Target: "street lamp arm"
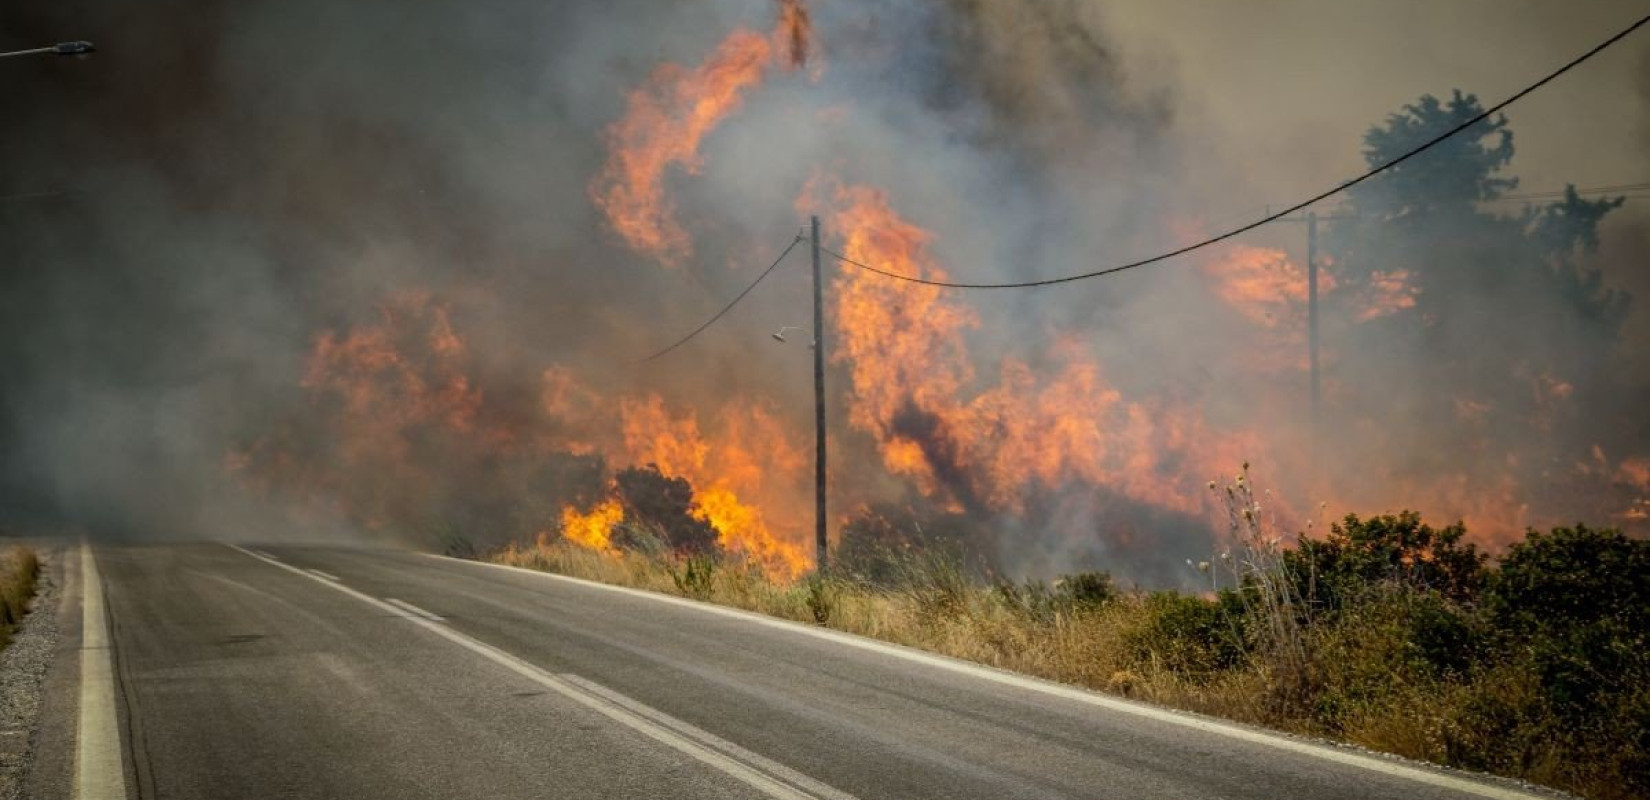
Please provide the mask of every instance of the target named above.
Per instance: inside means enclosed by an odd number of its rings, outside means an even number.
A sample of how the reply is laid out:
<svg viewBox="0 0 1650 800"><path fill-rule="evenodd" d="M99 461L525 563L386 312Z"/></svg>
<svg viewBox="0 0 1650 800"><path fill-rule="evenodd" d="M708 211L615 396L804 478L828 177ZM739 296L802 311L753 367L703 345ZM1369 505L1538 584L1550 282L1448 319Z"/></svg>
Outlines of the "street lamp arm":
<svg viewBox="0 0 1650 800"><path fill-rule="evenodd" d="M0 58L17 56L38 55L87 56L97 51L95 47L90 41L69 41L46 47L0 53Z"/></svg>
<svg viewBox="0 0 1650 800"><path fill-rule="evenodd" d="M50 54L55 52L55 47L45 47L39 48L0 53L0 58L42 54Z"/></svg>

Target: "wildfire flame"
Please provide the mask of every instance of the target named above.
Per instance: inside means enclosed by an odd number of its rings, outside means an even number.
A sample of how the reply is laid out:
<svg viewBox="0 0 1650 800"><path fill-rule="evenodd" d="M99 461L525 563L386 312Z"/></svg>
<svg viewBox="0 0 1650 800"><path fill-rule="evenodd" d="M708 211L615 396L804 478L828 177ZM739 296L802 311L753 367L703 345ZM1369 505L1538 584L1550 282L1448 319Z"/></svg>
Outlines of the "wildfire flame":
<svg viewBox="0 0 1650 800"><path fill-rule="evenodd" d="M1413 275L1407 270L1398 269L1390 271L1376 271L1370 279L1368 303L1358 314L1359 321L1368 321L1393 314L1416 307L1419 290L1413 283Z"/></svg>
<svg viewBox="0 0 1650 800"><path fill-rule="evenodd" d="M695 488L695 515L718 530L720 544L731 552L740 553L781 577L795 577L810 566L810 558L793 542L774 533L764 508L783 514L786 507L795 508L795 488L805 468L805 457L785 443L789 438L776 419L759 406L734 402L723 409L720 434L714 447L707 442L694 415L671 417L659 395L650 395L642 400L622 400L620 404L625 449L632 464L656 464L662 473L687 479ZM761 496L765 501L760 506L741 500L741 495ZM799 532L801 525L793 512L789 529Z"/></svg>
<svg viewBox="0 0 1650 800"><path fill-rule="evenodd" d="M895 281L846 266L832 288L838 347L832 358L847 365L852 385L850 424L873 435L889 471L912 477L923 493L945 497L953 506L1021 510L1031 493L1072 483L1107 487L1133 499L1192 514L1208 514L1203 482L1261 453L1258 437L1215 430L1191 407L1167 399L1130 401L1105 381L1103 367L1072 340L1058 344L1052 359L1061 366L1050 374L1039 374L1019 360L1004 360L995 386L970 392L976 380L965 334L980 324L976 314L931 286ZM799 204L828 204L835 209L829 220L849 258L904 275L943 279L947 276L927 252L932 235L895 214L884 191L820 179L805 193Z"/></svg>
<svg viewBox="0 0 1650 800"><path fill-rule="evenodd" d="M560 529L563 537L580 546L599 551L609 551L613 549L610 540L611 530L624 519L624 509L618 501L609 499L599 504L589 512L581 513L571 506L563 508L560 515Z"/></svg>
<svg viewBox="0 0 1650 800"><path fill-rule="evenodd" d="M802 67L808 59L811 24L808 10L801 0L782 0L778 27L769 36L741 28L727 36L703 63L693 68L669 62L657 68L642 87L630 94L624 115L606 130L609 158L589 187L589 196L626 245L671 267L680 263L693 252L691 238L676 217L676 209L665 188L666 172L675 165L690 175L701 170L700 143L722 120L741 106L745 94L763 81L766 73L779 59L789 68Z"/></svg>
<svg viewBox="0 0 1650 800"><path fill-rule="evenodd" d="M794 578L811 565L803 539L809 517L809 458L795 444L808 439L758 399L738 397L701 408L668 404L661 395L624 396L596 391L563 366L540 372L536 417L504 426L488 416L483 394L468 373L468 352L447 307L423 292L401 292L381 306L377 322L318 336L300 383L333 424L318 453L293 444L303 437L273 434L225 457L226 468L331 498L346 514L370 526L415 519L409 500L440 492L442 459L459 452L473 464L493 464L503 455L600 454L610 466L650 465L693 486L692 515L716 529L720 545L780 578ZM1060 492L1118 498L1219 523L1206 484L1248 462L1271 466L1264 418L1238 430L1213 423L1203 398L1187 391L1125 392L1111 381L1106 366L1075 336L1056 336L1049 350L988 364L969 351L969 337L982 326L981 314L938 287L895 281L844 265L830 285L831 358L848 376L846 411L849 426L886 468L936 507L959 512L1022 513ZM779 0L779 22L770 34L735 29L699 65L662 64L627 99L625 114L604 131L609 156L587 191L624 244L670 267L692 254L692 239L677 217L666 183L673 168L692 175L702 168L701 144L774 69L819 68L808 7L801 0ZM1308 272L1281 250L1232 243L1199 263L1209 292L1276 347L1245 349L1258 365L1283 353L1285 369L1304 369ZM821 210L847 258L903 275L943 280L949 276L930 251L935 235L899 215L885 190L816 176L797 201L805 214ZM1532 515L1512 464L1417 483L1389 468L1335 498L1337 508L1387 510L1410 506L1464 518L1480 536L1520 532ZM627 511L609 484L605 498L533 509L532 531L555 529L573 544L608 553ZM1416 307L1419 290L1409 271L1376 272L1355 290L1337 282L1327 258L1319 275L1319 294L1338 293L1356 323L1396 315ZM1579 472L1636 493L1622 520L1650 520L1650 460L1630 458L1612 466L1601 452ZM1463 428L1482 427L1493 407L1484 399L1461 397L1453 406ZM1549 410L1567 402L1574 387L1543 376L1534 383L1540 405ZM1286 531L1299 519L1284 501L1267 501ZM866 507L863 497L836 497L838 507ZM1380 439L1372 430L1360 430L1360 442ZM1124 529L1112 537L1125 544L1135 534Z"/></svg>

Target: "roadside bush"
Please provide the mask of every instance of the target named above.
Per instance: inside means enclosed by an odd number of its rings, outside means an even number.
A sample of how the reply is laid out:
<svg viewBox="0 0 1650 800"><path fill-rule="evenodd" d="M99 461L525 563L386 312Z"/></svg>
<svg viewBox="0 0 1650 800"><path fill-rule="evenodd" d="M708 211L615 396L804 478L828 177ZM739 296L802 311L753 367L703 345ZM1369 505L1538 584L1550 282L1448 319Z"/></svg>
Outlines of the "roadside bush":
<svg viewBox="0 0 1650 800"><path fill-rule="evenodd" d="M1062 576L1051 583L1031 579L1020 584L1000 579L992 583L992 596L1004 605L1028 620L1041 624L1053 623L1061 614L1067 616L1091 612L1118 600L1120 596L1108 572L1089 571Z"/></svg>
<svg viewBox="0 0 1650 800"><path fill-rule="evenodd" d="M829 624L838 605L838 598L843 588L836 582L815 572L807 577L805 585L805 603L814 622L820 625Z"/></svg>
<svg viewBox="0 0 1650 800"><path fill-rule="evenodd" d="M1494 562L1463 541L1464 527L1429 527L1414 513L1341 520L1321 542L1307 538L1294 548L1268 527L1245 472L1220 491L1234 524L1225 550L1197 569L1211 580L1209 594L1120 592L1105 572L1077 573L1052 582L995 580L952 555L941 536L936 545L879 551L889 535L921 525L889 515L866 516L860 554L878 553L869 561L854 561L846 544L828 574L779 583L734 557L681 556L650 526L614 531L614 540L636 537L616 552L593 552L562 543L499 555L505 560L724 603L1187 709L1305 734L1328 735L1391 753L1531 780L1600 800L1650 797L1650 544L1582 526L1530 534ZM873 581L847 564L874 565Z"/></svg>
<svg viewBox="0 0 1650 800"><path fill-rule="evenodd" d="M1631 795L1650 796L1650 669L1650 542L1630 538L1618 531L1579 526L1532 532L1508 550L1485 590L1484 611L1506 661L1532 675L1538 688L1540 708L1549 716L1547 735L1561 737L1578 754L1587 752L1589 761L1608 763Z"/></svg>
<svg viewBox="0 0 1650 800"><path fill-rule="evenodd" d="M1490 584L1485 600L1486 614L1508 648L1528 652L1555 709L1577 721L1605 710L1610 700L1650 681L1650 542L1631 539L1612 529L1599 530L1580 525L1544 533L1530 531L1525 540L1510 548Z"/></svg>
<svg viewBox="0 0 1650 800"><path fill-rule="evenodd" d="M1330 532L1322 541L1302 536L1297 547L1286 552L1285 559L1300 596L1308 599L1314 608L1332 611L1358 601L1359 595L1382 583L1393 583L1424 592L1435 592L1458 604L1475 601L1485 581L1487 556L1470 543L1461 542L1467 531L1460 522L1439 529L1423 523L1418 513L1406 510L1396 515L1383 515L1363 519L1354 514L1332 524Z"/></svg>
<svg viewBox="0 0 1650 800"><path fill-rule="evenodd" d="M683 478L665 476L655 464L643 467L632 467L618 471L614 477L614 490L625 510L627 520L656 533L675 552L681 554L705 554L717 550L719 535L713 525L694 515L694 494L691 484Z"/></svg>
<svg viewBox="0 0 1650 800"><path fill-rule="evenodd" d="M1099 607L1116 600L1119 594L1112 577L1108 572L1086 571L1063 576L1054 583L1058 596L1075 608L1082 609L1090 609Z"/></svg>
<svg viewBox="0 0 1650 800"><path fill-rule="evenodd" d="M1298 685L1276 687L1289 690L1289 697L1279 693L1279 701L1301 704L1291 713L1304 714L1329 732L1341 733L1367 719L1384 715L1388 706L1405 704L1411 695L1438 696L1446 685L1466 679L1479 663L1481 634L1469 613L1437 593L1386 583L1381 587L1362 592L1358 601L1312 627L1307 642L1308 661Z"/></svg>
<svg viewBox="0 0 1650 800"><path fill-rule="evenodd" d="M1223 592L1216 601L1169 591L1151 593L1144 600L1144 622L1125 636L1135 660L1187 676L1205 678L1217 672L1233 669L1245 663L1249 656L1243 629L1241 606L1233 592Z"/></svg>
<svg viewBox="0 0 1650 800"><path fill-rule="evenodd" d="M700 600L707 600L711 598L715 588L714 578L717 564L715 558L702 554L694 554L678 561L667 562L666 568L678 591L685 596Z"/></svg>

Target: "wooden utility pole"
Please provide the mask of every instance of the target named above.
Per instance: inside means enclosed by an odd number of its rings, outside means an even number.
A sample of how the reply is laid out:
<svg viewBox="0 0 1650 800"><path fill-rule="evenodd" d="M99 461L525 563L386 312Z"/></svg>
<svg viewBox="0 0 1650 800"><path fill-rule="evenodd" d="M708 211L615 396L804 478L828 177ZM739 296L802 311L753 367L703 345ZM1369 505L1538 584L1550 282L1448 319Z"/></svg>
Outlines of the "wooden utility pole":
<svg viewBox="0 0 1650 800"><path fill-rule="evenodd" d="M1318 218L1315 211L1307 213L1308 235L1307 262L1308 276L1308 323L1311 417L1315 438L1320 420L1321 390L1320 385L1319 338L1318 264L1316 259Z"/></svg>
<svg viewBox="0 0 1650 800"><path fill-rule="evenodd" d="M1336 221L1352 219L1356 216L1350 213L1334 213L1320 218L1315 211L1300 215L1279 219L1278 222L1307 223L1308 319L1309 380L1310 387L1311 421L1315 440L1317 436L1321 413L1320 342L1319 329L1319 293L1318 288L1319 266L1317 256L1317 233L1319 220Z"/></svg>
<svg viewBox="0 0 1650 800"><path fill-rule="evenodd" d="M816 428L816 525L817 571L823 575L827 567L827 459L825 385L825 352L826 348L821 261L820 220L814 215L811 222L813 293L813 345L814 389Z"/></svg>

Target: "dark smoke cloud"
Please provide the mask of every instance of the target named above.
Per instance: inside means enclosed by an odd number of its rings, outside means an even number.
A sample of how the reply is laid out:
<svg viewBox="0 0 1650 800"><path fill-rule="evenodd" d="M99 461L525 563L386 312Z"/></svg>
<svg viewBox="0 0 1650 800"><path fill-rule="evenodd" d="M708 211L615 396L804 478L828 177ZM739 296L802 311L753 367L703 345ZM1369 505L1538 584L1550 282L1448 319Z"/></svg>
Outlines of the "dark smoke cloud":
<svg viewBox="0 0 1650 800"><path fill-rule="evenodd" d="M889 188L899 211L936 234L935 250L955 276L985 279L1059 274L1156 250L1182 234L1163 220L1231 218L1230 185L1254 188L1238 211L1345 173L1363 129L1434 84L1364 98L1354 84L1379 69L1307 59L1344 82L1310 106L1344 126L1273 150L1290 117L1258 95L1244 118L1201 91L1223 63L1181 45L1188 35L1231 38L1248 59L1301 71L1295 52L1266 45L1279 19L1316 20L1313 54L1357 34L1358 14L1256 6L1212 19L1059 0L884 0L814 4L824 78L778 75L705 143L705 172L670 182L701 260L671 272L624 250L602 226L584 191L603 158L601 130L624 111L624 98L664 59L694 63L736 24L766 30L773 3L650 0L454 3L310 0L125 4L90 0L0 8L0 47L88 37L102 49L93 61L18 59L0 64L0 104L13 110L0 134L0 195L66 191L50 198L0 201L0 508L9 516L66 517L105 531L157 536L315 530L258 505L223 469L229 451L315 411L299 382L316 335L372 322L391 292L421 288L450 303L489 413L506 421L535 418L542 370L565 363L602 391L661 391L680 406L710 409L731 391L764 397L793 431L809 430L806 357L767 341L766 331L807 321L807 285L802 270L782 274L679 357L638 369L624 364L693 326L766 263L798 224L793 202L816 169ZM1301 408L1256 409L1269 389L1224 351L1244 330L1188 264L1049 294L964 296L983 322L969 343L983 377L1006 355L1043 367L1051 336L1077 336L1127 396L1174 395L1222 425L1292 418ZM1155 582L1174 583L1183 558L1206 556L1213 537L1193 522L1081 487L1049 487L1031 515L992 518L1000 562L1025 573L1118 564ZM879 474L873 445L849 431L841 403L834 410L845 495L907 500L908 485ZM1643 282L1643 218L1605 230L1600 258L1612 280ZM1610 420L1644 400L1648 364L1629 346ZM1383 62L1429 80L1455 80L1450 57ZM486 477L432 466L453 495L472 496ZM1650 50L1639 50L1638 121L1650 102ZM1525 34L1551 24L1555 10L1497 23ZM1630 343L1647 331L1641 303L1626 327ZM962 490L974 479L959 469L947 481ZM1513 127L1541 127L1536 108ZM1635 448L1650 431L1626 431Z"/></svg>

